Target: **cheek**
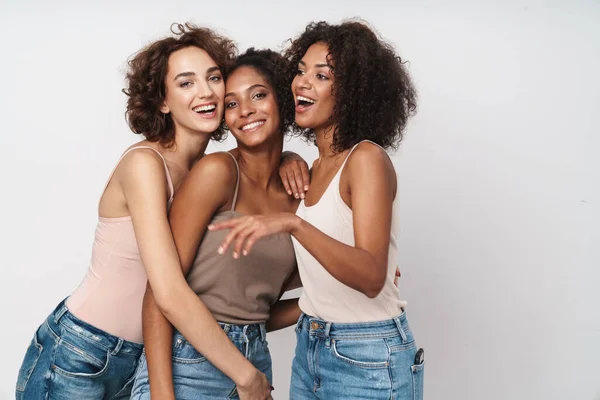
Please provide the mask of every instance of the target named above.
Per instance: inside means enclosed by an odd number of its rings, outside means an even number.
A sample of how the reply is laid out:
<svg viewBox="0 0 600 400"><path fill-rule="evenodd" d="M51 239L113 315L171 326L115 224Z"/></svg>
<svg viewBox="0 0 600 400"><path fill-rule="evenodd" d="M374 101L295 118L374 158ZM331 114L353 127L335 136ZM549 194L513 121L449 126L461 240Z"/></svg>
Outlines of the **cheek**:
<svg viewBox="0 0 600 400"><path fill-rule="evenodd" d="M236 118L236 114L235 111L231 110L229 111L225 111L224 115L225 123L230 127L235 125Z"/></svg>

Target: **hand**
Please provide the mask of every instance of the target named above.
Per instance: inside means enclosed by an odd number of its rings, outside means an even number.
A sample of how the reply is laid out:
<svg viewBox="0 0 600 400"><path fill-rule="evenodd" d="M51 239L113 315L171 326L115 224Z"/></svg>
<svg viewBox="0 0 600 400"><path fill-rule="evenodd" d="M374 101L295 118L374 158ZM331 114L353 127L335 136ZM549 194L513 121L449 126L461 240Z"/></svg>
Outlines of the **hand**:
<svg viewBox="0 0 600 400"><path fill-rule="evenodd" d="M219 254L225 254L230 245L235 241L233 252L233 256L236 260L240 254L247 255L257 240L263 237L283 232L290 232L299 219L294 214L288 213L276 213L278 214L246 216L232 219L218 223L209 225L208 229L212 231L216 230L231 229L221 244L218 250Z"/></svg>
<svg viewBox="0 0 600 400"><path fill-rule="evenodd" d="M240 400L272 400L271 392L273 388L269 383L265 374L257 370L256 369L250 381L246 384L242 385L237 385L237 389Z"/></svg>
<svg viewBox="0 0 600 400"><path fill-rule="evenodd" d="M398 288L398 281L401 276L401 273L398 266L397 267L395 272L394 283L397 288Z"/></svg>
<svg viewBox="0 0 600 400"><path fill-rule="evenodd" d="M294 195L295 198L305 198L305 192L308 190L310 182L310 177L308 165L300 156L292 152L284 152L280 163L279 174L283 184L286 190L289 195Z"/></svg>

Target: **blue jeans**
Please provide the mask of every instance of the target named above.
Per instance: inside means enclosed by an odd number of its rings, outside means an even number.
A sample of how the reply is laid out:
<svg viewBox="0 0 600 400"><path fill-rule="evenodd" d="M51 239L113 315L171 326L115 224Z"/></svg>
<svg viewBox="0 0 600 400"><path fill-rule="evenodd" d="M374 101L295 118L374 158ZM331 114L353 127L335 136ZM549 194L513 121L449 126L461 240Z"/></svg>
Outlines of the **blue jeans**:
<svg viewBox="0 0 600 400"><path fill-rule="evenodd" d="M173 338L173 380L176 398L180 400L213 399L239 399L235 383L212 364L189 343L179 332L175 332ZM265 323L249 325L236 325L224 323L219 323L233 343L255 367L266 375L268 380L272 383L272 365L266 337ZM150 387L145 352L141 357L135 380L131 400L150 400Z"/></svg>
<svg viewBox="0 0 600 400"><path fill-rule="evenodd" d="M135 371L143 348L141 344L129 342L109 334L78 319L68 311L63 300L38 329L29 346L18 374L16 389L16 400L38 399L62 400L85 399L129 399Z"/></svg>
<svg viewBox="0 0 600 400"><path fill-rule="evenodd" d="M290 391L290 399L370 399L423 400L423 376L424 362L415 363L416 345L404 313L396 318L378 322L341 324L328 322L302 314L296 326L297 342L292 368Z"/></svg>

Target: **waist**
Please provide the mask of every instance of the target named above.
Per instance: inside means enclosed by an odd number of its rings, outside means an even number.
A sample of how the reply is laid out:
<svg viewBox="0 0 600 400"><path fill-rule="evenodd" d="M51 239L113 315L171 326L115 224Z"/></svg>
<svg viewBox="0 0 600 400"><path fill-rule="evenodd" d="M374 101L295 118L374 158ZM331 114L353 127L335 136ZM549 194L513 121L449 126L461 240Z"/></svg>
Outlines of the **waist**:
<svg viewBox="0 0 600 400"><path fill-rule="evenodd" d="M251 324L236 324L221 322L218 321L218 324L232 341L242 340L248 342L258 339L266 342L266 327L264 322ZM174 344L178 342L186 341L185 337L178 331L174 329L173 340Z"/></svg>
<svg viewBox="0 0 600 400"><path fill-rule="evenodd" d="M354 323L341 323L329 321L302 313L296 325L296 331L306 331L309 335L318 337L335 339L372 338L385 338L401 336L403 340L408 341L414 340L413 336L408 323L405 312L402 313L393 318L379 321Z"/></svg>
<svg viewBox="0 0 600 400"><path fill-rule="evenodd" d="M74 334L88 345L94 346L106 351L110 351L114 355L118 353L127 353L138 357L142 354L143 345L115 336L80 319L70 312L66 304L66 300L62 300L46 320L49 327L55 334L59 335L63 330L67 330Z"/></svg>

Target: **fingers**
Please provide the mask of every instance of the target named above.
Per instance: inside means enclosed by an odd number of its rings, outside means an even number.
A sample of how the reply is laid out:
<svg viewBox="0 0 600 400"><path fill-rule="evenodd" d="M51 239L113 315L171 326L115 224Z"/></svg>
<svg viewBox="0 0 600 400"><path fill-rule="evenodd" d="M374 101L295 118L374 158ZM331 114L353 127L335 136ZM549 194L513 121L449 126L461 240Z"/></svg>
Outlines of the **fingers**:
<svg viewBox="0 0 600 400"><path fill-rule="evenodd" d="M301 168L298 163L293 163L292 168L294 172L294 176L296 184L298 191L297 193L299 194L300 198L304 199L305 195L305 193L304 195L305 189L304 190L305 185L303 175ZM298 198L298 195L294 197Z"/></svg>
<svg viewBox="0 0 600 400"><path fill-rule="evenodd" d="M300 164L300 168L303 181L303 187L304 191L308 191L309 186L310 182L310 175L307 162L302 161Z"/></svg>
<svg viewBox="0 0 600 400"><path fill-rule="evenodd" d="M234 246L233 253L233 258L238 259L240 254L247 255L249 250L247 243L245 247L242 254L242 248L247 237L252 234L255 228L249 225L244 228L238 232L235 238L236 242Z"/></svg>
<svg viewBox="0 0 600 400"><path fill-rule="evenodd" d="M300 198L300 192L298 188L294 170L293 167L290 167L287 172L288 181L293 195L296 199Z"/></svg>
<svg viewBox="0 0 600 400"><path fill-rule="evenodd" d="M288 194L288 195L292 195L293 193L289 183L289 179L286 171L284 170L280 170L280 177L284 186L285 189Z"/></svg>
<svg viewBox="0 0 600 400"><path fill-rule="evenodd" d="M233 241L237 236L239 232L246 228L249 223L249 220L245 220L244 222L241 222L234 226L226 236L218 250L218 253L222 255L226 253L229 247ZM235 253L233 258L237 258Z"/></svg>

